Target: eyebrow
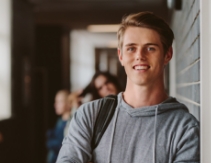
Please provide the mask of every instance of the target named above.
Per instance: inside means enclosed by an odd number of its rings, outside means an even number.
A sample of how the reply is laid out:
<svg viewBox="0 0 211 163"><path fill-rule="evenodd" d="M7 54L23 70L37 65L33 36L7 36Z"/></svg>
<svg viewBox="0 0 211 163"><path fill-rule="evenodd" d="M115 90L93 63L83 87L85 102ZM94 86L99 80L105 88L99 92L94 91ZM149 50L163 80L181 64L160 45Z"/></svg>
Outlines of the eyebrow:
<svg viewBox="0 0 211 163"><path fill-rule="evenodd" d="M159 45L155 43L148 43L144 45L149 45L158 46L159 48Z"/></svg>
<svg viewBox="0 0 211 163"><path fill-rule="evenodd" d="M129 43L124 46L133 46L138 44L133 43Z"/></svg>
<svg viewBox="0 0 211 163"><path fill-rule="evenodd" d="M158 46L159 48L159 45L155 43L148 43L144 44L144 46L149 45ZM125 45L126 47L131 46L138 45L135 43L129 43Z"/></svg>

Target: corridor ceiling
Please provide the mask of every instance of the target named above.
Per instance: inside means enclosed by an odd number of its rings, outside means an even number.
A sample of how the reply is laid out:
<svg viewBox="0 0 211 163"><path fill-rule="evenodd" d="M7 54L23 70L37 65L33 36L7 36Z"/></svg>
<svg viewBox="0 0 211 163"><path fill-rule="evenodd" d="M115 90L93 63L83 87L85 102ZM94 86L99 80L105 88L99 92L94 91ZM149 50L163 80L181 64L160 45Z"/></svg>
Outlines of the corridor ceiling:
<svg viewBox="0 0 211 163"><path fill-rule="evenodd" d="M119 24L123 16L131 13L135 13L141 11L151 11L169 21L170 19L170 12L167 7L167 0L26 0L33 5L34 15L35 13L35 19L37 24L56 25L61 25L66 26L70 28L86 28L87 25L92 24Z"/></svg>

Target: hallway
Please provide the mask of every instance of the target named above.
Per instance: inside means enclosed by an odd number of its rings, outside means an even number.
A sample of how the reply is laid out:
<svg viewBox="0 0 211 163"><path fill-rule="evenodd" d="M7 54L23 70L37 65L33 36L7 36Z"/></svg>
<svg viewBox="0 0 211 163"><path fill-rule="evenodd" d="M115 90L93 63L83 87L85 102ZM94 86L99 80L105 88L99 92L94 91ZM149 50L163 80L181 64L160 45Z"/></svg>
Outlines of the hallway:
<svg viewBox="0 0 211 163"><path fill-rule="evenodd" d="M204 136L202 144L203 158L202 162L207 163L211 158L206 151L211 148L211 142L208 140L211 133L209 116L211 115L208 109L211 106L209 96L211 92L209 84L211 74L209 68L204 65L209 65L210 59L204 54L211 51L209 50L205 51L209 46L206 41L206 34L210 31L208 27L204 29L204 24L207 20L206 15L209 9L205 4L197 0L177 0L179 1L161 0L134 1L128 0L118 1L96 0L92 1L86 0L77 1L65 0L5 0L1 2L3 7L8 9L10 22L4 21L9 25L11 30L6 39L2 30L0 34L0 39L8 40L9 47L10 63L9 67L2 67L2 71L6 69L10 72L6 86L2 85L1 89L7 88L8 96L1 100L2 106L0 110L0 114L6 113L0 120L0 136L4 136L2 142L0 137L0 163L45 163L46 157L45 136L46 130L54 125L57 118L54 112L54 97L56 92L61 89L66 89L73 91L83 88L89 83L93 74L98 70L106 70L118 76L122 82L123 87L125 84L126 78L124 70L118 61L116 48L117 46L116 31L104 32L92 32L88 30L88 25L118 25L124 15L141 11L151 11L165 19L173 29L175 36L173 47L174 51L174 56L170 64L166 70L166 89L170 95L175 97L181 102L187 105L190 111L203 125L201 133L203 133L207 130L208 135ZM205 148L205 140L209 143ZM1 65L6 62L2 59ZM1 79L6 78L0 75ZM4 46L0 43L0 48ZM1 98L6 94L2 94ZM202 107L207 109L202 110Z"/></svg>

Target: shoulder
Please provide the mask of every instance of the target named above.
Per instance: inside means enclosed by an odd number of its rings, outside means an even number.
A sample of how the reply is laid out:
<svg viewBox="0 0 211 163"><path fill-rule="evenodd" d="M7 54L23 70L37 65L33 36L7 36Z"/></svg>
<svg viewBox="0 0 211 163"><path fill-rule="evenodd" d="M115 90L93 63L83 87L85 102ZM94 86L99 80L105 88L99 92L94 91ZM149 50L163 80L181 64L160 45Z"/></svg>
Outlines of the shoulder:
<svg viewBox="0 0 211 163"><path fill-rule="evenodd" d="M83 113L90 112L98 112L98 111L100 108L102 104L102 98L100 99L95 100L88 102L84 103L79 107L77 112Z"/></svg>
<svg viewBox="0 0 211 163"><path fill-rule="evenodd" d="M180 119L178 116L178 120L180 123L178 124L178 128L182 131L190 132L191 131L195 131L193 132L198 133L199 131L199 126L200 128L199 122L192 114L188 112L184 112L182 116L181 117Z"/></svg>
<svg viewBox="0 0 211 163"><path fill-rule="evenodd" d="M199 130L199 122L194 115L193 115L189 112L187 107L183 104L182 103L181 107L178 108L174 110L170 113L170 117L173 118L176 125L179 130L185 130L194 129Z"/></svg>
<svg viewBox="0 0 211 163"><path fill-rule="evenodd" d="M182 122L185 123L195 126L199 126L199 122L194 115L190 113L188 107L187 109L186 105L183 104L183 107L179 108L176 113L177 113L176 116L179 120L180 118Z"/></svg>
<svg viewBox="0 0 211 163"><path fill-rule="evenodd" d="M182 103L176 101L172 101L171 99L171 103L166 103L162 105L161 112L163 111L164 115L163 113L163 117L161 113L162 120L163 119L165 119L167 123L169 123L172 125L170 126L175 126L177 128L182 129L196 127L198 128L199 127L199 123L197 119L191 114L186 106Z"/></svg>
<svg viewBox="0 0 211 163"><path fill-rule="evenodd" d="M102 99L97 99L99 100L96 100L88 102L85 103L80 106L74 115L74 118L81 119L81 118L83 119L87 119L88 121L88 119L92 121L96 121L95 120L102 105L102 101L103 103Z"/></svg>

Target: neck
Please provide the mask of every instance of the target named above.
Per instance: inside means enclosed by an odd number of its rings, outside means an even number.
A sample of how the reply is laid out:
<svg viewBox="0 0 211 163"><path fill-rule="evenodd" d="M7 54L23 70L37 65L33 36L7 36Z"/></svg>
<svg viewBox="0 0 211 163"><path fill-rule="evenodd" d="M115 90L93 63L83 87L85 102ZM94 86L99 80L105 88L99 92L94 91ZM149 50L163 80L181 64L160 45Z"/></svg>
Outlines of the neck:
<svg viewBox="0 0 211 163"><path fill-rule="evenodd" d="M125 101L127 103L133 107L134 108L139 108L139 107L155 105L160 103L167 99L168 97L167 92L166 94L164 84L158 84L151 86L145 86L135 85L129 86L131 85L127 84L125 92L123 94L123 98Z"/></svg>

